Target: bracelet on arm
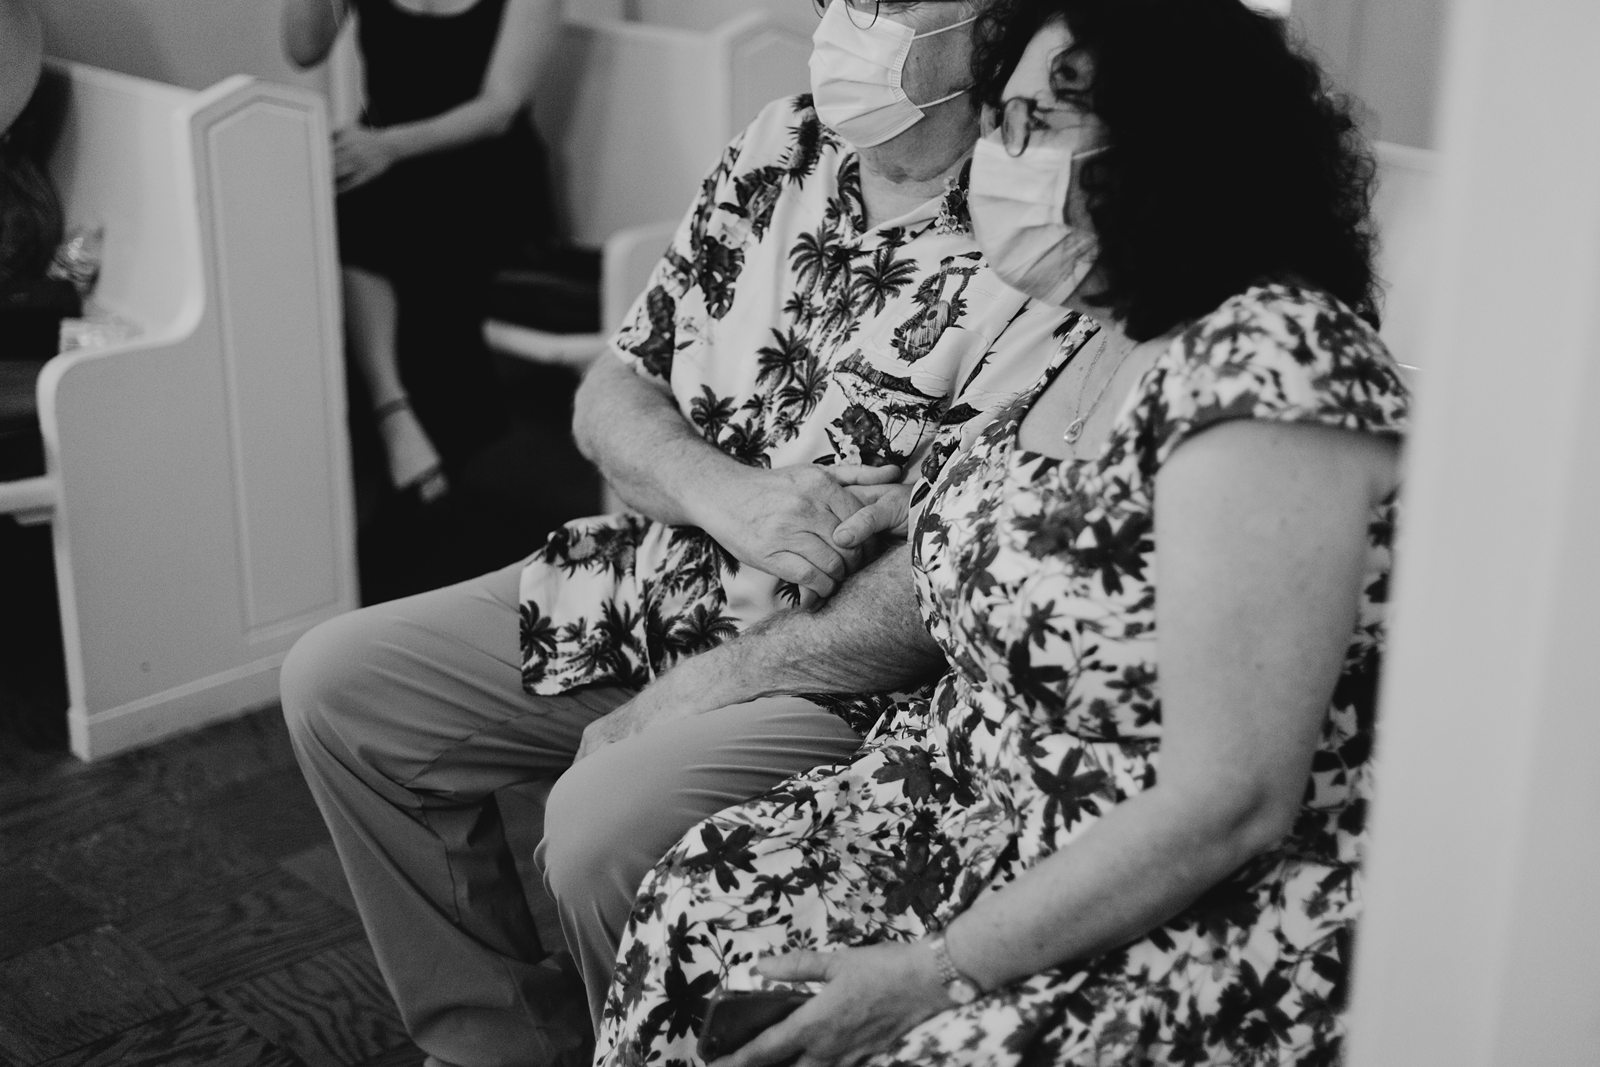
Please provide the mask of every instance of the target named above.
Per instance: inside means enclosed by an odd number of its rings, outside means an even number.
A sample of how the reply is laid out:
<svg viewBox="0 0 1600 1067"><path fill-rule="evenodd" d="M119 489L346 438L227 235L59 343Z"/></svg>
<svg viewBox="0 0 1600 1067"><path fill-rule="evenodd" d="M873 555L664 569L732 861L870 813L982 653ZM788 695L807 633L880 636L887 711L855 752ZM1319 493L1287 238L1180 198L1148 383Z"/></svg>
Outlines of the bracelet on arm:
<svg viewBox="0 0 1600 1067"><path fill-rule="evenodd" d="M930 943L936 964L939 970L946 994L952 1004L959 1006L970 1003L983 995L983 991L977 982L960 970L955 964L950 955L945 932L939 932Z"/></svg>
<svg viewBox="0 0 1600 1067"><path fill-rule="evenodd" d="M403 394L378 405L373 409L374 418L378 423L382 423L389 417L402 411L407 411L411 409L408 396Z"/></svg>

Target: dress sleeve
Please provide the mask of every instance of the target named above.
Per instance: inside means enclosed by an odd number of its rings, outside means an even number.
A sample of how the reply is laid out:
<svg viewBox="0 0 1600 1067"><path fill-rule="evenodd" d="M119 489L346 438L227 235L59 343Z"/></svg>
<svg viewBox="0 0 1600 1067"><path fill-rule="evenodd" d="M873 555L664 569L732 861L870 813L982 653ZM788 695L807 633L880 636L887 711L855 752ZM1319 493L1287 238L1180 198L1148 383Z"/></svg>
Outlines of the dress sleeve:
<svg viewBox="0 0 1600 1067"><path fill-rule="evenodd" d="M1330 296L1273 285L1231 299L1180 334L1158 364L1145 403L1145 442L1152 469L1160 466L1180 443L1208 427L1227 420L1248 419L1309 423L1389 436L1403 436L1409 419L1409 393L1392 358L1372 327Z"/></svg>

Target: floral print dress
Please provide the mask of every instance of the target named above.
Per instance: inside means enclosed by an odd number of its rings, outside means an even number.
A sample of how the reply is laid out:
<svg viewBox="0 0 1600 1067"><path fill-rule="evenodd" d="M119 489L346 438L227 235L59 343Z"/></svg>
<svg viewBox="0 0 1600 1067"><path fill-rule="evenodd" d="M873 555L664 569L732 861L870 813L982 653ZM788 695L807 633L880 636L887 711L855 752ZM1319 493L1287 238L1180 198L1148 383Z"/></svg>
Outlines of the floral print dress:
<svg viewBox="0 0 1600 1067"><path fill-rule="evenodd" d="M1181 333L1133 388L1097 458L1065 463L1017 449L1014 436L1024 413L1060 364L943 471L914 535L921 607L951 666L927 707L900 708L852 763L810 772L694 827L644 882L622 944L597 1051L601 1065L690 1064L706 997L717 985L761 986L750 965L767 953L919 939L1072 841L1115 805L1155 783L1163 733L1155 619L1154 487L1159 469L1186 438L1223 419L1312 423L1393 437L1405 432L1408 398L1393 362L1373 331L1343 305L1319 292L1271 284L1242 293ZM1395 515L1393 496L1372 512L1360 608L1324 723L1299 819L1285 841L1241 868L1176 917L1116 951L1040 973L927 1019L871 1064L1330 1064L1337 1061L1352 928L1360 910L1360 861L1371 789L1374 710Z"/></svg>

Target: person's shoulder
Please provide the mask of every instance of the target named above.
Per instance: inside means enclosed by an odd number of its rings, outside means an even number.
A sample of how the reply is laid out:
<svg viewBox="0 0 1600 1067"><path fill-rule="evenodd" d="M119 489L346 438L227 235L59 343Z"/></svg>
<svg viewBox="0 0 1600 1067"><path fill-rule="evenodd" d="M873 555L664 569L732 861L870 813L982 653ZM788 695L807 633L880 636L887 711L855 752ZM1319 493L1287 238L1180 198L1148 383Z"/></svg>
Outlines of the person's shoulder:
<svg viewBox="0 0 1600 1067"><path fill-rule="evenodd" d="M1318 421L1359 431L1404 432L1410 393L1398 367L1374 327L1336 297L1312 287L1279 283L1253 287L1232 297L1179 333L1167 355L1158 393L1165 414L1192 429L1222 419L1244 417L1285 421Z"/></svg>
<svg viewBox="0 0 1600 1067"><path fill-rule="evenodd" d="M796 153L819 154L825 151L836 151L842 146L836 134L819 121L809 92L775 99L764 105L739 136L745 151L788 156Z"/></svg>
<svg viewBox="0 0 1600 1067"><path fill-rule="evenodd" d="M1352 362L1392 364L1392 359L1374 327L1335 296L1315 287L1291 283L1269 283L1253 286L1225 300L1211 312L1194 320L1178 334L1174 347L1183 363L1217 367L1282 363L1307 370Z"/></svg>

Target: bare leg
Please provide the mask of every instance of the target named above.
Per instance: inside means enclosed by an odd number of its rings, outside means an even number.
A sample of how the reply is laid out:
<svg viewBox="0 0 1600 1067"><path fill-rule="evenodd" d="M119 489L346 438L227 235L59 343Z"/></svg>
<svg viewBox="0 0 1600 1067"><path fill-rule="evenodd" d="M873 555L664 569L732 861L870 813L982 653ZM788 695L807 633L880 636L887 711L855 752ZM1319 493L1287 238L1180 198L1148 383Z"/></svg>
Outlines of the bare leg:
<svg viewBox="0 0 1600 1067"><path fill-rule="evenodd" d="M397 339L398 307L393 287L385 277L359 268L347 267L342 271L345 304L347 342L374 408L393 486L403 491L414 487L423 501L437 499L448 490L437 452L411 409L398 370Z"/></svg>

